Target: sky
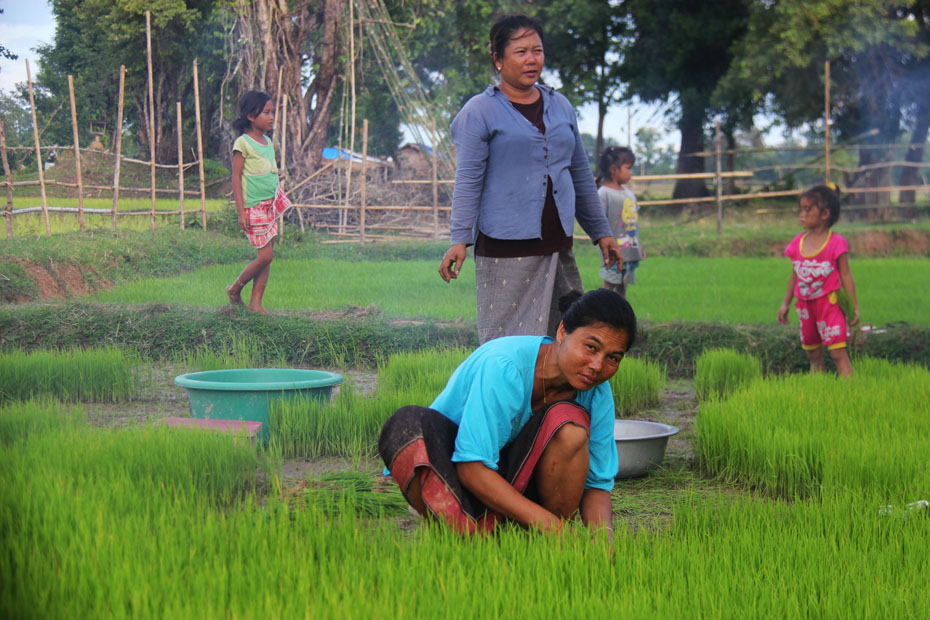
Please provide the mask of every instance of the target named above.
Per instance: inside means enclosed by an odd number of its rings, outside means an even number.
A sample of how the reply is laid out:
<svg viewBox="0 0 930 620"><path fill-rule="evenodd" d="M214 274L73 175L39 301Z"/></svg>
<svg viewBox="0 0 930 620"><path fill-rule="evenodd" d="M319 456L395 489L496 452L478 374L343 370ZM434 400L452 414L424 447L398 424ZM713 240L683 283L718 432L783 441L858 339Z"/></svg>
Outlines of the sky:
<svg viewBox="0 0 930 620"><path fill-rule="evenodd" d="M5 10L0 17L0 44L19 56L17 60L0 59L0 90L10 92L18 82L26 81L25 59L29 59L30 67L34 77L37 70L36 53L32 50L41 44L52 43L55 31L55 23L50 6L42 0L0 0L0 9ZM629 108L633 137L638 127L649 125L663 132L663 139L659 142L664 146L677 146L680 139L679 131L669 129L659 106L649 106L638 104ZM619 144L628 145L627 124L628 106L620 105L610 109L605 119L604 132L605 137L615 139ZM594 103L579 108L579 128L581 132L597 135L597 108Z"/></svg>
<svg viewBox="0 0 930 620"><path fill-rule="evenodd" d="M26 81L26 69L24 60L28 58L33 77L37 69L36 56L32 49L39 45L52 42L55 31L55 24L49 4L41 0L0 0L0 9L5 10L0 17L0 43L10 51L20 57L16 60L0 59L0 90L11 92L16 83Z"/></svg>

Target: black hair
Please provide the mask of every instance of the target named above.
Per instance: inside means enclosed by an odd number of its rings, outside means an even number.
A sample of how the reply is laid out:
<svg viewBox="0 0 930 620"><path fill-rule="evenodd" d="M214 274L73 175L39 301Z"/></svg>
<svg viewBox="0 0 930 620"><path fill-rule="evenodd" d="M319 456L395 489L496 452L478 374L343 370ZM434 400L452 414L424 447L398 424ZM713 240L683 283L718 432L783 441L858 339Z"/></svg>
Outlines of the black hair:
<svg viewBox="0 0 930 620"><path fill-rule="evenodd" d="M562 322L566 332L571 333L577 328L595 324L603 324L626 332L628 337L627 348L631 348L636 340L637 330L637 322L634 311L627 300L612 290L601 288L582 294L573 292L563 296L559 299L559 308L562 314Z"/></svg>
<svg viewBox="0 0 930 620"><path fill-rule="evenodd" d="M806 198L814 204L818 209L822 210L826 209L829 213L828 228L833 226L838 220L840 215L840 189L836 184L831 183L828 185L817 185L809 189L802 194L800 198Z"/></svg>
<svg viewBox="0 0 930 620"><path fill-rule="evenodd" d="M495 57L503 58L504 52L510 40L517 34L525 30L534 30L542 42L544 42L544 34L542 26L536 19L523 15L508 15L500 18L492 25L489 35L489 50L493 64Z"/></svg>
<svg viewBox="0 0 930 620"><path fill-rule="evenodd" d="M628 147L614 146L610 146L603 151L599 159L597 180L598 186L605 179L610 179L610 169L614 166L622 166L626 164L633 165L636 159L634 152Z"/></svg>
<svg viewBox="0 0 930 620"><path fill-rule="evenodd" d="M239 118L232 122L234 130L241 134L246 132L252 128L252 122L247 116L258 116L263 110L265 105L271 98L266 92L251 90L242 95L239 101Z"/></svg>

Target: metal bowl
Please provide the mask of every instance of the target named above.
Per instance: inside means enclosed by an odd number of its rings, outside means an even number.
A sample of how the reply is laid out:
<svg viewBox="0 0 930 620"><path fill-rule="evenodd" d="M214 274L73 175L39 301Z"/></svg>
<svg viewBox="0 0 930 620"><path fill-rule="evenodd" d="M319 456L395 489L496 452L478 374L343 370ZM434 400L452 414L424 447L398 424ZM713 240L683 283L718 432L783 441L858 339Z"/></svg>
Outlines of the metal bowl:
<svg viewBox="0 0 930 620"><path fill-rule="evenodd" d="M662 462L669 437L673 436L680 431L677 427L665 424L638 420L615 420L614 434L617 447L619 462L619 468L616 478L633 478L645 476L648 472L656 468Z"/></svg>

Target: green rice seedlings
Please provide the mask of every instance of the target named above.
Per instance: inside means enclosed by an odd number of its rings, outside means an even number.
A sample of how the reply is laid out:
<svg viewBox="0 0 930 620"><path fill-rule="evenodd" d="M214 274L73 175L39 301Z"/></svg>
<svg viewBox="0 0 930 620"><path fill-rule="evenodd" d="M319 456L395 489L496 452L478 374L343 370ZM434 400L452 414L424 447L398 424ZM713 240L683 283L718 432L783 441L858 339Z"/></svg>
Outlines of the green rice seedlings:
<svg viewBox="0 0 930 620"><path fill-rule="evenodd" d="M609 381L617 412L620 417L658 405L661 401L667 379L665 369L662 365L645 359L625 357L619 366L617 372Z"/></svg>
<svg viewBox="0 0 930 620"><path fill-rule="evenodd" d="M922 367L888 363L885 371L880 370L881 363L871 362L850 380L840 380L828 375L797 375L757 381L723 401L714 400L702 403L696 425L697 435L696 452L704 469L736 482L748 484L780 497L815 496L847 490L875 492L916 501L926 494L926 482L930 477L930 417L927 413L930 396L930 371Z"/></svg>
<svg viewBox="0 0 930 620"><path fill-rule="evenodd" d="M22 402L11 402L0 406L0 445L8 445L24 441L30 437L68 428L72 428L84 423L85 419L83 410L79 408L67 408L51 399L47 398Z"/></svg>
<svg viewBox="0 0 930 620"><path fill-rule="evenodd" d="M69 402L122 402L130 400L140 392L140 378L134 375L133 368L139 366L141 362L137 354L125 352L115 347L105 347L92 349L75 349L59 351L38 351L27 353L17 349L0 355L0 402L15 400L26 400L38 397L50 397Z"/></svg>
<svg viewBox="0 0 930 620"><path fill-rule="evenodd" d="M726 398L734 391L746 385L762 375L761 362L751 355L724 348L706 350L697 358L694 379L695 392L699 400L707 400L713 398Z"/></svg>
<svg viewBox="0 0 930 620"><path fill-rule="evenodd" d="M470 351L462 348L445 349L440 348L423 351L396 353L385 363L379 360L378 369L378 390L385 392L406 390L415 386L419 389L432 390L437 395L442 391L452 373L469 355Z"/></svg>

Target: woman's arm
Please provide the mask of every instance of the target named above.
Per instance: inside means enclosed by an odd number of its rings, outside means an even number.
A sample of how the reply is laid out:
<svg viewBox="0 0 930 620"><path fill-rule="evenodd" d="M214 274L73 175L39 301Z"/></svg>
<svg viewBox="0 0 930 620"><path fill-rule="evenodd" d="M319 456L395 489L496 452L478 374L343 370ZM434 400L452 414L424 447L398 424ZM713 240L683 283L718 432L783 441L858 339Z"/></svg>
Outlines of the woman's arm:
<svg viewBox="0 0 930 620"><path fill-rule="evenodd" d="M612 520L612 506L610 493L601 489L588 488L584 491L581 502L581 516L584 523L591 528L606 528L610 540L612 541L613 537Z"/></svg>
<svg viewBox="0 0 930 620"><path fill-rule="evenodd" d="M790 304L794 296L794 290L797 283L797 275L793 268L789 280L787 290L777 314L777 322L781 324L787 324L788 320L787 316L790 308Z"/></svg>
<svg viewBox="0 0 930 620"><path fill-rule="evenodd" d="M245 210L242 183L242 178L244 167L244 157L242 153L234 150L232 164L232 186L233 196L237 211L237 218L239 226L243 231L248 231L248 216Z"/></svg>
<svg viewBox="0 0 930 620"><path fill-rule="evenodd" d="M485 181L490 148L490 138L478 103L470 101L466 105L453 120L450 128L456 148L456 166L450 223L451 244L456 245L470 245L474 243L474 225L478 214L479 204Z"/></svg>
<svg viewBox="0 0 930 620"><path fill-rule="evenodd" d="M530 500L521 494L498 473L479 461L456 463L456 469L463 486L473 493L483 504L505 516L524 525L536 528L541 531L551 533L557 531L561 521L558 516Z"/></svg>
<svg viewBox="0 0 930 620"><path fill-rule="evenodd" d="M848 259L848 253L843 253L838 257L837 262L842 286L853 302L854 312L854 317L847 317L847 320L850 325L855 325L859 323L859 308L856 295L854 283L849 266Z"/></svg>

